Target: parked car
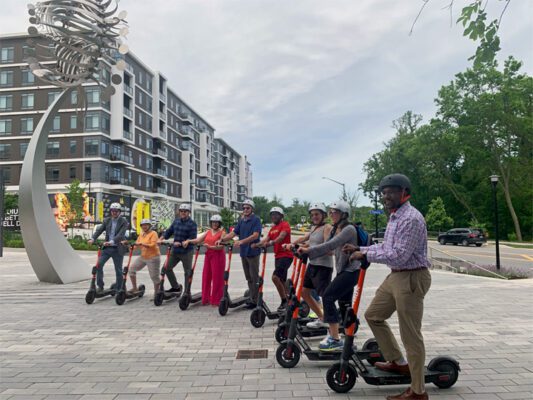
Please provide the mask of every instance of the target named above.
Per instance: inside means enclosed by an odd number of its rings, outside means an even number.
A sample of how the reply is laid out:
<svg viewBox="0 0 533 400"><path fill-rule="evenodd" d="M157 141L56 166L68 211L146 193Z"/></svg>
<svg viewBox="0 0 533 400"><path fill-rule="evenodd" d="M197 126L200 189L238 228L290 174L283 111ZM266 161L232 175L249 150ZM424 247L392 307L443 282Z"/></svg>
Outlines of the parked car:
<svg viewBox="0 0 533 400"><path fill-rule="evenodd" d="M481 247L486 241L486 237L481 229L473 228L456 228L450 230L447 232L438 236L438 242L442 245L446 245L447 243L451 243L455 245L460 244L464 246L468 246L474 243L477 247Z"/></svg>
<svg viewBox="0 0 533 400"><path fill-rule="evenodd" d="M385 234L386 228L379 228L377 233L377 237L375 230L370 230L369 232L372 242L374 242L379 241L376 239L383 239Z"/></svg>

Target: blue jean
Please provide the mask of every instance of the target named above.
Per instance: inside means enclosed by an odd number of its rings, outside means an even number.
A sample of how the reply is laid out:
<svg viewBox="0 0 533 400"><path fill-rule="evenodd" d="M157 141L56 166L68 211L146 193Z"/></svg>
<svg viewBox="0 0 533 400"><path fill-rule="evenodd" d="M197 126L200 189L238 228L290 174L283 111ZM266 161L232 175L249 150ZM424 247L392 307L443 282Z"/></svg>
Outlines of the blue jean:
<svg viewBox="0 0 533 400"><path fill-rule="evenodd" d="M354 288L358 282L359 270L352 272L344 271L338 274L328 286L325 291L322 298L324 311L324 322L329 323L339 323L339 314L335 305L335 301L338 301L341 306L341 310L344 319L344 313L352 300Z"/></svg>
<svg viewBox="0 0 533 400"><path fill-rule="evenodd" d="M116 286L117 290L121 287L122 283L122 279L123 269L122 267L124 255L119 254L119 251L117 247L105 247L102 252L98 262L99 266L97 273L97 286L100 288L104 288L103 272L103 268L106 262L111 258L112 258L114 264L116 276Z"/></svg>

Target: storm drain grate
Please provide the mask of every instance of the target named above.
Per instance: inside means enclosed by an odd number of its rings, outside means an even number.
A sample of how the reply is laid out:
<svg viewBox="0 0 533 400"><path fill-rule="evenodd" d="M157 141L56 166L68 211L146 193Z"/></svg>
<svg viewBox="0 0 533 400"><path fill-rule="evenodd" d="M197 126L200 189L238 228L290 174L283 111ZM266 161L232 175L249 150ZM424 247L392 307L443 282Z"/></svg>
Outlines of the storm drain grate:
<svg viewBox="0 0 533 400"><path fill-rule="evenodd" d="M262 349L258 350L240 350L237 352L236 359L264 359L268 358L268 350L265 350Z"/></svg>

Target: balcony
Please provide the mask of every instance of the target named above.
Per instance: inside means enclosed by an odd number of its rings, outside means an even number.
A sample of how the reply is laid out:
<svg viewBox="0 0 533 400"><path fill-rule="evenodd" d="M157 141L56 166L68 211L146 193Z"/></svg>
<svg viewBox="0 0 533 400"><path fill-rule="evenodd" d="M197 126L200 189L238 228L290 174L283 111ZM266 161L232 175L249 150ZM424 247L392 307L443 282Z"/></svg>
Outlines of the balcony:
<svg viewBox="0 0 533 400"><path fill-rule="evenodd" d="M131 187L133 186L131 180L127 179L128 178L116 177L111 177L109 180L109 184L115 185L119 185Z"/></svg>
<svg viewBox="0 0 533 400"><path fill-rule="evenodd" d="M166 96L165 94L160 92L159 95L160 99L165 102L166 102Z"/></svg>
<svg viewBox="0 0 533 400"><path fill-rule="evenodd" d="M168 155L167 149L165 148L154 148L153 151L153 155L164 159L167 159Z"/></svg>
<svg viewBox="0 0 533 400"><path fill-rule="evenodd" d="M167 116L165 112L161 111L159 111L159 116L160 120L165 121L167 120Z"/></svg>
<svg viewBox="0 0 533 400"><path fill-rule="evenodd" d="M194 122L192 115L186 112L180 111L178 114L178 116L182 119L184 123L188 125L192 125Z"/></svg>
<svg viewBox="0 0 533 400"><path fill-rule="evenodd" d="M134 70L131 64L127 63L126 64L126 71L127 71L133 75L135 75L134 72Z"/></svg>
<svg viewBox="0 0 533 400"><path fill-rule="evenodd" d="M126 140L132 141L133 139L133 134L131 132L124 130L123 133L123 138L128 139Z"/></svg>
<svg viewBox="0 0 533 400"><path fill-rule="evenodd" d="M133 111L130 109L126 107L123 107L123 113L128 117L131 119L133 119Z"/></svg>
<svg viewBox="0 0 533 400"><path fill-rule="evenodd" d="M167 136L167 133L160 129L159 131L159 135L161 138L166 140Z"/></svg>
<svg viewBox="0 0 533 400"><path fill-rule="evenodd" d="M131 96L132 98L133 96L133 89L130 85L124 84L124 92Z"/></svg>
<svg viewBox="0 0 533 400"><path fill-rule="evenodd" d="M237 193L241 194L245 194L246 192L246 186L244 185L237 185Z"/></svg>
<svg viewBox="0 0 533 400"><path fill-rule="evenodd" d="M154 171L155 175L161 177L166 178L167 176L167 171L163 169L159 168L155 168Z"/></svg>
<svg viewBox="0 0 533 400"><path fill-rule="evenodd" d="M130 156L125 154L120 154L114 153L109 155L109 159L111 162L124 163L131 165L134 165L133 159L134 158Z"/></svg>
<svg viewBox="0 0 533 400"><path fill-rule="evenodd" d="M152 187L151 189L153 193L157 193L165 195L167 194L167 188L163 187Z"/></svg>

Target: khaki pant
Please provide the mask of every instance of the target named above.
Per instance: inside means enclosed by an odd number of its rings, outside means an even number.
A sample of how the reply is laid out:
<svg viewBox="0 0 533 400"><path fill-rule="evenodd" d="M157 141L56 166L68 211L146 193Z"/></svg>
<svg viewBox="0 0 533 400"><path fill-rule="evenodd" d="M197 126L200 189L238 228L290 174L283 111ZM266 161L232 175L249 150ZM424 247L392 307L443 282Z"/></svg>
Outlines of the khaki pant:
<svg viewBox="0 0 533 400"><path fill-rule="evenodd" d="M257 303L258 295L259 268L259 261L260 255L252 257L241 257L244 273L248 284L250 295L251 300L253 303Z"/></svg>
<svg viewBox="0 0 533 400"><path fill-rule="evenodd" d="M160 256L157 256L147 259L140 257L136 258L132 265L130 269L130 276L136 276L136 273L141 270L146 266L147 266L151 280L156 286L160 281Z"/></svg>
<svg viewBox="0 0 533 400"><path fill-rule="evenodd" d="M396 311L398 315L400 333L402 341L406 350L412 380L411 387L413 391L420 394L425 392L424 367L425 359L425 350L421 327L423 312L423 303L424 297L431 285L431 275L427 268L415 271L391 272L377 290L375 296L364 315L379 345L386 361L398 361L402 356L400 348L386 320Z"/></svg>

